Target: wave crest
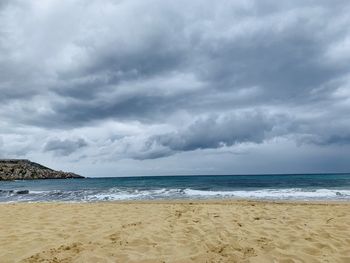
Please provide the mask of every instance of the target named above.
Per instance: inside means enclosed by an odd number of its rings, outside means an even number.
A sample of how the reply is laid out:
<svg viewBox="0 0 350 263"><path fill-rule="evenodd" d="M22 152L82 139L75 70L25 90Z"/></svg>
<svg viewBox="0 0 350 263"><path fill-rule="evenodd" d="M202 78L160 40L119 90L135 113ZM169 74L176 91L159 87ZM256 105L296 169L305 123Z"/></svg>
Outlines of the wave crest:
<svg viewBox="0 0 350 263"><path fill-rule="evenodd" d="M81 202L108 201L135 200L187 199L225 199L229 198L246 199L273 200L350 200L350 190L342 189L303 189L299 188L277 189L240 190L223 191L201 190L188 188L182 189L168 189L164 188L160 189L129 189L111 188L104 190L89 190L67 191L61 191L57 190L51 191L5 190L0 191L0 202L37 202L46 201Z"/></svg>

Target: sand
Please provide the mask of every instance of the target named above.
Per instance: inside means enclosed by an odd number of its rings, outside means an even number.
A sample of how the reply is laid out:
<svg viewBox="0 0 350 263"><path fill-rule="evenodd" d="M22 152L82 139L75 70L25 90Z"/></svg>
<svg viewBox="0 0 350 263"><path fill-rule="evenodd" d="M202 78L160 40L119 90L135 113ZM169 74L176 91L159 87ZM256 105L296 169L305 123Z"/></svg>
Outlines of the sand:
<svg viewBox="0 0 350 263"><path fill-rule="evenodd" d="M173 202L84 203L77 204L51 203L11 204L0 204L0 262L95 262L240 262L350 262L350 203L286 203L231 201Z"/></svg>

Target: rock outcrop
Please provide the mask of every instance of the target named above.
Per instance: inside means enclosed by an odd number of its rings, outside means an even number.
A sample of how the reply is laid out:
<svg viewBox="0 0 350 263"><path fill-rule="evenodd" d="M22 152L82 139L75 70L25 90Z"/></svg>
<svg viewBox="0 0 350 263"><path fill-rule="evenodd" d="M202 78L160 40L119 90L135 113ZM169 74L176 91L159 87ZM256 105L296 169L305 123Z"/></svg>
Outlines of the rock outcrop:
<svg viewBox="0 0 350 263"><path fill-rule="evenodd" d="M84 178L81 176L73 173L60 171L56 171L49 168L41 165L37 163L22 159L0 159L0 180L22 180L45 179L57 179L80 178Z"/></svg>

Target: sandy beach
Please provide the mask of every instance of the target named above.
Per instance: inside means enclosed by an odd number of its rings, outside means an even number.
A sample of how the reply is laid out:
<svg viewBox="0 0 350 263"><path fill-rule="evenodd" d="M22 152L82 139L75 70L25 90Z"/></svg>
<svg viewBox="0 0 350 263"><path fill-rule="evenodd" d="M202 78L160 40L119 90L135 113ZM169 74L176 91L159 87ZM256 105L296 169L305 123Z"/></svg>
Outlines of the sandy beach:
<svg viewBox="0 0 350 263"><path fill-rule="evenodd" d="M350 203L288 203L241 201L225 201L166 202L84 203L50 203L0 204L0 263L21 262L137 262L350 262Z"/></svg>

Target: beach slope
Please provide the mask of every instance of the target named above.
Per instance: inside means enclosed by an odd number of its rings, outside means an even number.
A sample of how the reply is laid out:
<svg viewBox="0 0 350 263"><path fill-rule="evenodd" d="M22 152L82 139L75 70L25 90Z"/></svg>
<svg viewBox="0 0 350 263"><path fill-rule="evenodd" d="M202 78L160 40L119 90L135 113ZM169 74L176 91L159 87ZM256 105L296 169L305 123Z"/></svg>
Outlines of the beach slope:
<svg viewBox="0 0 350 263"><path fill-rule="evenodd" d="M350 203L330 203L326 204L306 203L282 203L239 201L225 201L169 202L158 202L98 203L54 203L0 204L0 258L2 263L17 262L174 262L350 262Z"/></svg>

